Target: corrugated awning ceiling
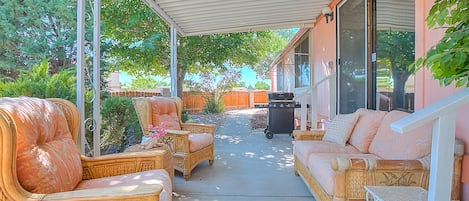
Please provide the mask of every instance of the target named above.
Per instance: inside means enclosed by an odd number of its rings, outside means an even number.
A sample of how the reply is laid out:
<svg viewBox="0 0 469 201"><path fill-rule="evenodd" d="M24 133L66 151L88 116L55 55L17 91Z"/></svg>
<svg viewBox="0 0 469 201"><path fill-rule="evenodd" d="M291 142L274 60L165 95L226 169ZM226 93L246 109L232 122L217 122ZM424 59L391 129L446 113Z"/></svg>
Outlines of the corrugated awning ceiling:
<svg viewBox="0 0 469 201"><path fill-rule="evenodd" d="M201 35L216 33L243 32L265 30L299 27L310 27L314 24L316 17L320 15L321 10L329 4L331 0L144 0L158 15L170 24L174 25L182 36Z"/></svg>

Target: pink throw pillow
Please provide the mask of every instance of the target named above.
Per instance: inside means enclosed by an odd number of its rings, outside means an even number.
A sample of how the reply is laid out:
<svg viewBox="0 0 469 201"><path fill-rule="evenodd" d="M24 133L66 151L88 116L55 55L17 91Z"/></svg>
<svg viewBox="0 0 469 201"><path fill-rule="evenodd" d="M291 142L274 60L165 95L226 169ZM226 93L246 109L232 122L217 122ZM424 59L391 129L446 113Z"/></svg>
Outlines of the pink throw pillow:
<svg viewBox="0 0 469 201"><path fill-rule="evenodd" d="M401 134L393 131L390 126L390 124L408 115L409 113L395 110L387 113L384 118L369 148L369 152L378 156L384 159L393 160L412 160L420 158L430 154L431 146L432 127L431 123L416 129L408 133Z"/></svg>
<svg viewBox="0 0 469 201"><path fill-rule="evenodd" d="M339 114L335 117L333 118L326 131L322 140L325 141L336 143L344 147L349 138L357 120L358 120L359 114L357 113L352 113L350 114Z"/></svg>
<svg viewBox="0 0 469 201"><path fill-rule="evenodd" d="M349 143L358 149L362 153L369 153L369 147L383 119L387 112L383 111L369 110L361 108L356 111L361 115L357 122L349 140Z"/></svg>

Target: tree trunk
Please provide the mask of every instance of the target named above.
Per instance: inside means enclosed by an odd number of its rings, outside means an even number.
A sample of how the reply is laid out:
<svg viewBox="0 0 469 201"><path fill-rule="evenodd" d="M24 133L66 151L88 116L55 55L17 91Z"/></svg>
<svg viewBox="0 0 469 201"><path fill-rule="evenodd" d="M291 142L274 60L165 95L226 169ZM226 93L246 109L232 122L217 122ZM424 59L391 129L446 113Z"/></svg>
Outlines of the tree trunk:
<svg viewBox="0 0 469 201"><path fill-rule="evenodd" d="M177 67L177 96L182 99L183 93L183 85L187 71L181 68L180 64L178 64Z"/></svg>
<svg viewBox="0 0 469 201"><path fill-rule="evenodd" d="M406 109L410 109L405 106L405 86L409 76L410 76L410 72L409 72L405 70L398 70L399 68L394 66L392 75L393 73L394 86L392 100L393 98L392 105L392 109L398 109L396 108Z"/></svg>

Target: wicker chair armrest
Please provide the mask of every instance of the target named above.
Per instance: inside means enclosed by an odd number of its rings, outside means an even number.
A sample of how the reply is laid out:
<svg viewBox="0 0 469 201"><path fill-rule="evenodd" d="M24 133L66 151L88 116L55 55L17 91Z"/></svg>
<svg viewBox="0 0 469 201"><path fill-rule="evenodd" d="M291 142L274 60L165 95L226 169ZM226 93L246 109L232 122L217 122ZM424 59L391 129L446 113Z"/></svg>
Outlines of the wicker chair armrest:
<svg viewBox="0 0 469 201"><path fill-rule="evenodd" d="M191 132L192 133L209 133L214 134L215 129L215 125L213 124L209 124L191 123L183 123L182 125L181 123L182 130L186 130Z"/></svg>
<svg viewBox="0 0 469 201"><path fill-rule="evenodd" d="M322 140L323 137L325 133L325 130L319 129L314 129L307 131L295 130L293 131L293 135L296 141L297 140Z"/></svg>
<svg viewBox="0 0 469 201"><path fill-rule="evenodd" d="M331 168L335 171L339 171L339 172L356 170L375 171L383 171L387 170L392 171L397 171L401 170L405 171L412 170L421 170L428 171L430 164L430 158L426 157L418 160L395 160L373 159L347 158L339 157L331 160Z"/></svg>
<svg viewBox="0 0 469 201"><path fill-rule="evenodd" d="M152 200L159 201L159 194L162 192L163 188L161 185L155 184L146 184L144 185L137 185L117 187L110 187L79 190L48 194L44 196L43 200L120 200Z"/></svg>
<svg viewBox="0 0 469 201"><path fill-rule="evenodd" d="M170 139L170 141L168 144L170 147L173 153L176 152L190 153L189 141L189 134L191 134L191 132L186 130L170 130L168 129L165 137Z"/></svg>
<svg viewBox="0 0 469 201"><path fill-rule="evenodd" d="M163 169L164 157L164 151L160 150L155 150L153 151L137 152L133 152L114 154L97 157L90 158L82 155L81 159L83 170L83 179L90 179L106 177L138 172L149 170L158 169Z"/></svg>
<svg viewBox="0 0 469 201"><path fill-rule="evenodd" d="M343 198L352 199L364 199L366 192L363 187L367 185L404 186L419 186L425 189L428 189L429 165L429 159L425 158L418 160L390 160L368 159L354 159L339 157L331 160L331 168L335 171L333 179L334 179L334 185L333 189L334 193L333 197L339 199Z"/></svg>

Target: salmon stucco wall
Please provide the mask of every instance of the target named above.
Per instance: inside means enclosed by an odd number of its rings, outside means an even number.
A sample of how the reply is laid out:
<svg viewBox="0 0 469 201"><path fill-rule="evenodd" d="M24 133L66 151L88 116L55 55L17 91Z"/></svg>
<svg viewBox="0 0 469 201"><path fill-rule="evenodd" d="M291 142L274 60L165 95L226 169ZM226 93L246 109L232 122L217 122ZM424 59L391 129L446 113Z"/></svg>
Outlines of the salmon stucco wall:
<svg viewBox="0 0 469 201"><path fill-rule="evenodd" d="M324 17L320 16L317 20L312 31L312 52L311 56L312 66L313 71L312 80L313 83L316 83L322 80L333 72L335 72L337 67L336 60L336 25L337 19L334 15L334 20L327 23ZM318 102L318 115L321 117L327 117L329 114L329 86L328 82L324 82L324 83L318 86L318 95L319 93ZM335 16L335 6L330 10L333 10ZM337 3L332 3L333 6Z"/></svg>
<svg viewBox="0 0 469 201"><path fill-rule="evenodd" d="M460 88L456 88L453 86L444 87L440 86L438 81L432 78L432 74L427 69L423 69L416 73L415 94L415 109L418 110L454 93L462 89ZM430 10L433 4L434 0L425 0L421 1L415 1L416 21L416 47L415 52L417 58L424 56L427 51L440 40L444 33L444 30L440 29L428 29L424 21ZM456 137L464 141L466 155L465 160L468 160L469 150L469 126L468 122L469 112L469 105L467 105L458 110L456 126ZM467 183L462 185L462 200L469 200L469 178L463 178L462 181ZM463 176L469 177L469 166L463 166ZM467 161L465 161L465 164L469 164Z"/></svg>

